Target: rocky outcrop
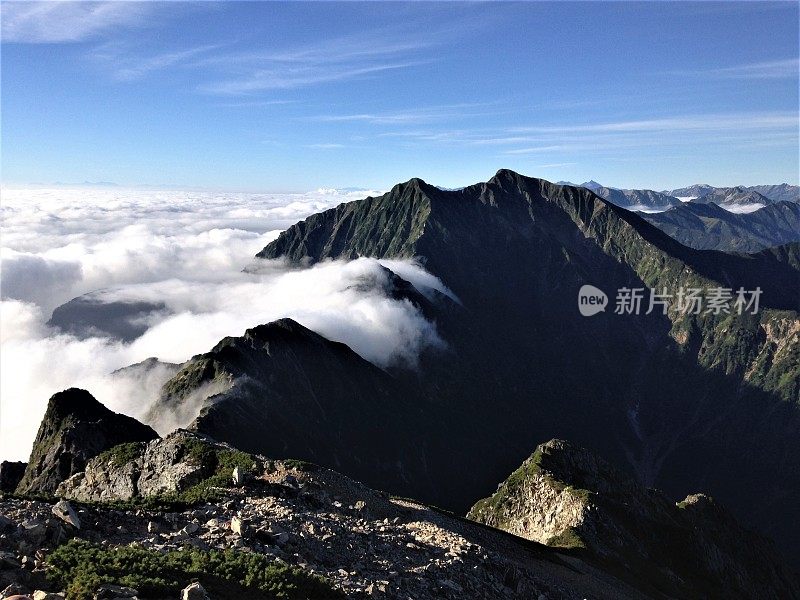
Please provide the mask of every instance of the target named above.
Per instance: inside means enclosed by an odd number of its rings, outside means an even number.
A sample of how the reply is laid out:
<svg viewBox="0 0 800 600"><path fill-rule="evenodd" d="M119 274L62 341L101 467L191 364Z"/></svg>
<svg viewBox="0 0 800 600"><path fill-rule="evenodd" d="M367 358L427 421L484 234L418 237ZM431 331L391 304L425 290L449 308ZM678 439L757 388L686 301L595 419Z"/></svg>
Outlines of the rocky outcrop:
<svg viewBox="0 0 800 600"><path fill-rule="evenodd" d="M187 431L179 430L162 439L157 439L147 443L132 443L114 447L88 461L84 471L77 473L59 485L57 491L58 496L82 502L101 502L118 501L178 494L196 485L212 476L216 470L215 451L233 451L228 447Z"/></svg>
<svg viewBox="0 0 800 600"><path fill-rule="evenodd" d="M649 489L586 450L561 440L554 440L539 446L531 457L499 486L495 494L475 504L469 513L468 518L550 546L571 549L576 555L587 556L644 590L676 597L714 597L789 598L800 597L800 579L782 564L770 542L758 535L741 527L731 515L709 497L701 494L691 495L677 505L657 490Z"/></svg>
<svg viewBox="0 0 800 600"><path fill-rule="evenodd" d="M88 460L106 450L121 443L150 441L159 437L154 430L130 417L110 411L85 390L72 388L52 396L37 434L25 472L17 487L17 492L24 494L53 494L61 482L77 472L83 471Z"/></svg>
<svg viewBox="0 0 800 600"><path fill-rule="evenodd" d="M0 492L14 492L22 478L28 463L11 461L2 461L0 464Z"/></svg>

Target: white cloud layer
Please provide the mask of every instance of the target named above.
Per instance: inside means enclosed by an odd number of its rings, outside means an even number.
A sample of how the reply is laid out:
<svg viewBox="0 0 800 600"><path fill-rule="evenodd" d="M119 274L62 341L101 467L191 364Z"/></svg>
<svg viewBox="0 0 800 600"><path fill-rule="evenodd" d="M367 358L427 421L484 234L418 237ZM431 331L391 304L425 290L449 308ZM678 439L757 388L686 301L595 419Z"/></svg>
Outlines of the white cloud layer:
<svg viewBox="0 0 800 600"><path fill-rule="evenodd" d="M384 266L374 259L323 263L310 268L292 268L280 261L259 261L253 270L253 255L284 228L311 213L369 193L361 191L320 190L312 194L262 195L104 190L3 190L2 284L0 373L0 458L25 459L49 396L70 386L84 387L112 409L143 418L170 371L163 369L111 377L110 372L153 356L175 364L208 350L224 336L241 335L246 328L288 316L329 338L347 343L359 354L378 365L414 364L421 349L442 344L434 328L411 303L390 297L390 280ZM167 308L148 316L146 333L129 343L98 336L82 339L55 331L46 325L53 307L88 291L104 301L158 301ZM410 261L383 261L388 267L429 295L434 290L449 293L438 280ZM187 416L153 424L161 430L184 422Z"/></svg>
<svg viewBox="0 0 800 600"><path fill-rule="evenodd" d="M305 194L250 194L102 189L4 189L0 207L2 222L2 297L35 303L47 313L69 299L92 290L120 284L155 282L171 278L189 278L204 281L217 281L243 268L262 247L277 236L278 232L310 214L378 192L363 190L340 191L325 189Z"/></svg>

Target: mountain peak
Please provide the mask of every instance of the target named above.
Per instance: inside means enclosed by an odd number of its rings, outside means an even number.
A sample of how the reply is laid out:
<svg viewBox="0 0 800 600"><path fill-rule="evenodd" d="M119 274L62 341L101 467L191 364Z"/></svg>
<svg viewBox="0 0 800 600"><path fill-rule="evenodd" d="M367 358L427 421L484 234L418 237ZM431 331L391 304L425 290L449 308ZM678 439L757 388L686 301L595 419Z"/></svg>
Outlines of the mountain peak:
<svg viewBox="0 0 800 600"><path fill-rule="evenodd" d="M113 414L110 410L92 396L88 391L78 388L70 388L55 394L50 398L44 419L57 426L66 418L71 417L82 420L97 420Z"/></svg>
<svg viewBox="0 0 800 600"><path fill-rule="evenodd" d="M414 177L405 182L397 184L393 187L390 193L402 193L407 190L413 190L423 192L427 192L435 187L429 184L421 178L417 177Z"/></svg>
<svg viewBox="0 0 800 600"><path fill-rule="evenodd" d="M274 333L281 332L285 332L293 334L301 334L305 335L309 334L318 335L291 318L285 317L245 330L245 336L260 338L265 338Z"/></svg>
<svg viewBox="0 0 800 600"><path fill-rule="evenodd" d="M521 181L525 180L530 181L537 181L537 179L532 177L528 177L521 174L510 169L500 168L496 173L488 182L490 184L494 183L499 184L506 182L517 184Z"/></svg>
<svg viewBox="0 0 800 600"><path fill-rule="evenodd" d="M71 475L83 470L87 460L118 444L137 441L148 441L159 437L154 430L131 417L113 412L98 401L86 390L71 388L52 396L37 434L25 473L17 489L21 493L53 493L59 483Z"/></svg>
<svg viewBox="0 0 800 600"><path fill-rule="evenodd" d="M582 187L589 189L593 191L600 189L604 187L603 185L593 180L590 180L579 185Z"/></svg>

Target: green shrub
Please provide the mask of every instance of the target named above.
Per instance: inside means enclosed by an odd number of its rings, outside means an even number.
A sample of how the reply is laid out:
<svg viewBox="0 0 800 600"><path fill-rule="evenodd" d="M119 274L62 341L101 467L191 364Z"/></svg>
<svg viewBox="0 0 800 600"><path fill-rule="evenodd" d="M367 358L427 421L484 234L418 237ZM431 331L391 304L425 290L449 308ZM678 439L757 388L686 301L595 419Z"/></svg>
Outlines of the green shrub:
<svg viewBox="0 0 800 600"><path fill-rule="evenodd" d="M258 554L228 550L222 551L178 550L164 553L135 546L107 548L79 539L74 539L58 548L47 557L48 577L57 585L66 589L68 600L90 600L100 584L112 584L129 586L137 589L143 598L152 597L176 596L181 589L193 581L199 581L214 599L231 600L241 598L258 600L343 599L343 593L332 588L325 579Z"/></svg>
<svg viewBox="0 0 800 600"><path fill-rule="evenodd" d="M142 454L145 444L140 442L132 442L130 443L124 443L113 447L101 453L98 458L103 462L110 462L116 466L122 466L139 458Z"/></svg>

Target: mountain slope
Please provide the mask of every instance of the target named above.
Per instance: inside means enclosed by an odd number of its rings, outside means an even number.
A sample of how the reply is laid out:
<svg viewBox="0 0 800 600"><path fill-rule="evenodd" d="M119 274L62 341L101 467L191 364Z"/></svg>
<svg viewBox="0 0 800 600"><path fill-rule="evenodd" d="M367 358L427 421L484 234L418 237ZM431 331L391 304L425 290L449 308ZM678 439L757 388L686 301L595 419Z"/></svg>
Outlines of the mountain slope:
<svg viewBox="0 0 800 600"><path fill-rule="evenodd" d="M55 505L37 499L0 495L0 588L4 595L26 593L29 587L68 596L121 597L138 593L108 585L136 586L143 597L173 597L192 581L199 581L214 599L274 599L276 588L286 598L413 598L422 600L472 598L515 600L519 598L601 599L726 598L797 598L797 580L759 535L746 531L711 499L698 494L675 506L655 490L647 490L614 467L567 442L554 440L540 446L536 453L466 519L409 498L392 497L334 471L310 463L248 453L203 434L179 429L160 439L116 445L88 460L80 472L56 477L58 501ZM82 431L94 426L96 413L80 403L59 404L61 418ZM330 346L292 323L275 324L269 351L279 351L282 337ZM108 435L121 438L142 424L128 417L109 422ZM542 527L560 534L541 536ZM45 417L42 429L53 419Z"/></svg>
<svg viewBox="0 0 800 600"><path fill-rule="evenodd" d="M187 398L201 389L215 391L190 428L249 451L318 462L341 470L369 483L424 496L432 494L428 464L434 465L443 448L432 436L426 422L439 420L434 415L436 408L417 385L407 377L391 375L363 359L343 344L329 341L288 318L250 329L241 337L224 339L208 353L193 358L164 387L162 398L154 411L180 411Z"/></svg>
<svg viewBox="0 0 800 600"><path fill-rule="evenodd" d="M454 312L434 305L430 315L451 350L443 355L421 356L418 378L421 389L449 414L447 421L432 423L451 446L449 469L437 472L438 489L424 499L458 510L466 510L465 502L487 493L501 474L509 472L528 455L532 443L556 437L568 438L631 468L645 484L660 486L677 499L696 489L705 489L729 505L743 520L763 520L766 532L786 540L800 529L785 526L800 500L800 383L798 307L800 285L796 270L776 254L739 255L689 249L633 213L609 203L588 190L528 178L502 170L488 182L446 192L415 179L395 187L384 196L342 205L292 226L258 254L264 258L286 258L303 263L364 255L382 258L416 256L460 298L464 309ZM756 315L682 313L673 306L666 314L614 314L610 309L587 319L577 312L577 291L587 282L602 287L612 299L620 288L648 288L676 293L682 288L763 288L761 311Z"/></svg>
<svg viewBox="0 0 800 600"><path fill-rule="evenodd" d="M706 204L691 202L685 203L660 213L640 213L643 218L683 244L696 249L710 249L735 252L757 252L764 249L800 240L800 203L782 201L770 205L750 213L732 213L712 203Z"/></svg>
<svg viewBox="0 0 800 600"><path fill-rule="evenodd" d="M785 201L796 202L800 202L800 186L783 183L775 185L762 185L750 186L748 189L755 191L776 202Z"/></svg>
<svg viewBox="0 0 800 600"><path fill-rule="evenodd" d="M670 502L659 490L647 489L627 475L589 452L562 440L553 440L538 446L534 454L499 486L495 494L474 504L468 518L550 546L570 548L579 556L590 556L605 565L608 570L656 594L684 598L800 598L800 578L783 567L769 541L741 527L726 511L706 495L695 494L678 503Z"/></svg>

